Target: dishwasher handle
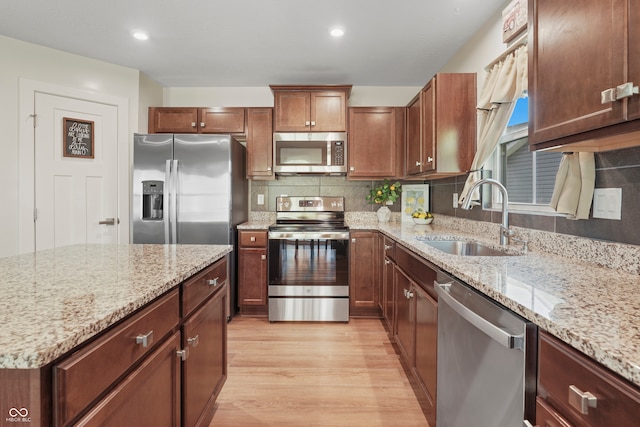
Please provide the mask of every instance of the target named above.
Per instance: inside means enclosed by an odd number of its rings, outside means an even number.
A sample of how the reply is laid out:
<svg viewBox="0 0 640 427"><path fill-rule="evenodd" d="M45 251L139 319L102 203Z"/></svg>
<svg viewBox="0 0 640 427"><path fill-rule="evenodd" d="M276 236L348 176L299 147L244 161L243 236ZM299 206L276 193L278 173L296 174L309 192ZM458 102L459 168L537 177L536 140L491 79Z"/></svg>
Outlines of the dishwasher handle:
<svg viewBox="0 0 640 427"><path fill-rule="evenodd" d="M524 334L515 335L490 322L467 307L450 293L451 283L439 283L434 280L434 285L437 295L458 314L488 336L508 349L513 349L524 350Z"/></svg>

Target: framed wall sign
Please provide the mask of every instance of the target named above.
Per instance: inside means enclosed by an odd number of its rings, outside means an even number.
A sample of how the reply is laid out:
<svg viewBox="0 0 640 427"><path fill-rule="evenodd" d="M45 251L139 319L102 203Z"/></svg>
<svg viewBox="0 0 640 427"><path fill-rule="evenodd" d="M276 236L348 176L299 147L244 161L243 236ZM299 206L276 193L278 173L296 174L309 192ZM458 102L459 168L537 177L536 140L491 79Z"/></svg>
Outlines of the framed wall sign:
<svg viewBox="0 0 640 427"><path fill-rule="evenodd" d="M528 5L526 0L514 0L502 11L503 35L503 42L507 43L511 41L526 29L528 17L527 9Z"/></svg>
<svg viewBox="0 0 640 427"><path fill-rule="evenodd" d="M404 222L411 222L412 220L411 214L418 208L422 208L425 212L429 211L429 184L413 184L409 185L405 184L402 188L401 198L402 202L401 209L401 220Z"/></svg>
<svg viewBox="0 0 640 427"><path fill-rule="evenodd" d="M63 118L63 157L89 158L94 158L94 122L69 118Z"/></svg>

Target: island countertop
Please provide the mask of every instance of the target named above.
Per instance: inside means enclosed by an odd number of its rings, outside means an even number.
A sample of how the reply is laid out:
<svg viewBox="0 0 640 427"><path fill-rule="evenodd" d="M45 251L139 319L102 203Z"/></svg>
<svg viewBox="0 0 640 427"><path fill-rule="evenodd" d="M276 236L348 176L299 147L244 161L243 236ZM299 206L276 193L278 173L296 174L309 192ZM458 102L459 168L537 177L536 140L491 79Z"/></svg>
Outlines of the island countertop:
<svg viewBox="0 0 640 427"><path fill-rule="evenodd" d="M0 272L3 297L0 301L0 368L35 369L42 367L179 284L184 280L223 257L233 249L228 245L97 245L68 246L0 259Z"/></svg>

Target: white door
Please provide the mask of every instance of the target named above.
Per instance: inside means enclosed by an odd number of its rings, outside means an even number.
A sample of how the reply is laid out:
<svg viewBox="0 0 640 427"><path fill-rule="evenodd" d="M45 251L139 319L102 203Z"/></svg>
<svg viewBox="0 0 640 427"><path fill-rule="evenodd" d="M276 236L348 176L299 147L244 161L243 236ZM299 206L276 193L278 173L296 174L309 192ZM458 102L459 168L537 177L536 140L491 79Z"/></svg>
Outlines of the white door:
<svg viewBox="0 0 640 427"><path fill-rule="evenodd" d="M36 124L35 129L35 249L39 250L73 244L96 243L117 243L118 212L117 175L118 168L117 119L119 114L116 106L36 92L35 97ZM63 156L65 140L63 133L63 118L93 122L94 148L94 158L68 157Z"/></svg>

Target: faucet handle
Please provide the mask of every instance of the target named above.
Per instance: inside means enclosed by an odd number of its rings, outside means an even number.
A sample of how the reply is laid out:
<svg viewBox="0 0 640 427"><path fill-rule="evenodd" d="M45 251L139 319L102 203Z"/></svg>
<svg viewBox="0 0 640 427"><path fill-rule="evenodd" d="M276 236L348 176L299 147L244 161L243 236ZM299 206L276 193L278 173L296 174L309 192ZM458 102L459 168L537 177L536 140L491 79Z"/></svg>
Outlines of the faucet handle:
<svg viewBox="0 0 640 427"><path fill-rule="evenodd" d="M521 238L515 237L513 231L510 232L512 233L511 238L512 240L517 243L521 243L523 244L523 248L522 249L524 253L527 253L528 251L528 243L529 241L523 238Z"/></svg>

